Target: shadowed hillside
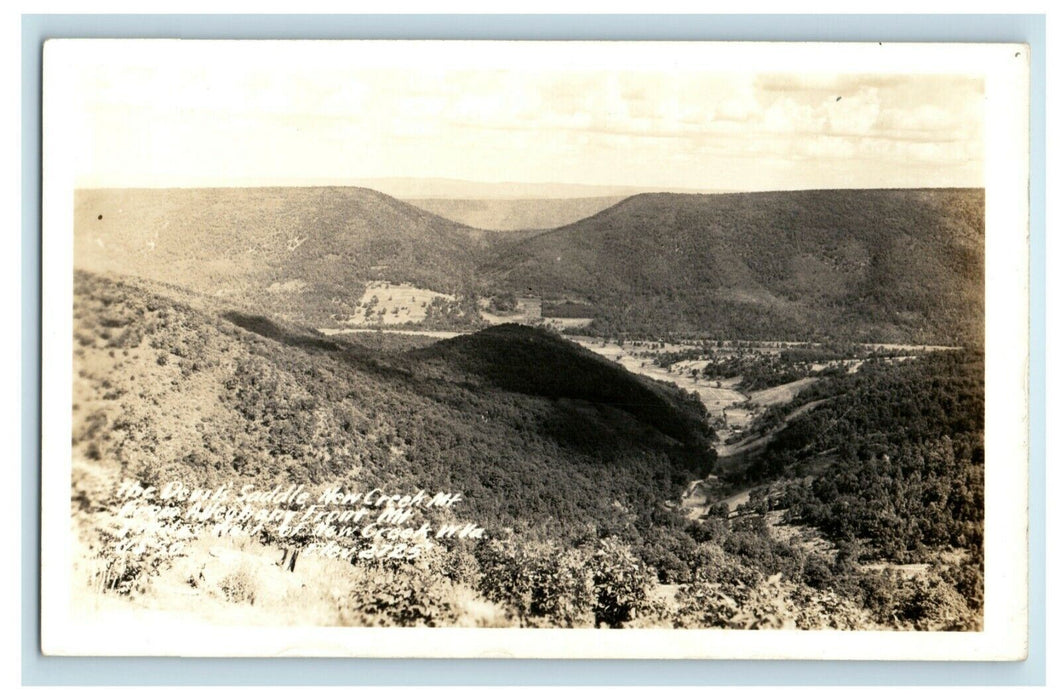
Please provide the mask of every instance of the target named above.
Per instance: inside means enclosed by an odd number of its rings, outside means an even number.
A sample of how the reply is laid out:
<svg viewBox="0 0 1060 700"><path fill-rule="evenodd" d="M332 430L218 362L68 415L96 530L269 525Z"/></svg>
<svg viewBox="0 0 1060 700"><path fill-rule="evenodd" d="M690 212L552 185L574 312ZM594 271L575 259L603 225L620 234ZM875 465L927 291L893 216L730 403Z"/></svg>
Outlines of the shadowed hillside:
<svg viewBox="0 0 1060 700"><path fill-rule="evenodd" d="M416 358L442 362L463 372L484 378L491 385L505 390L562 400L571 400L618 409L653 427L682 445L690 471L708 474L715 458L710 446L714 433L706 426L707 414L698 398L673 386L667 386L630 372L619 365L576 345L549 331L506 323L471 335L457 337L411 353Z"/></svg>
<svg viewBox="0 0 1060 700"><path fill-rule="evenodd" d="M349 313L368 280L405 282L443 292L459 292L472 280L480 231L448 221L375 191L357 188L301 188L78 190L75 200L75 258L78 268L130 274L178 284L201 292L257 305L266 310L320 323Z"/></svg>
<svg viewBox="0 0 1060 700"><path fill-rule="evenodd" d="M76 273L74 358L80 371L75 384L74 431L75 453L111 465L125 476L153 482L177 478L204 485L249 478L275 483L341 483L393 489L465 492L476 519L489 526L551 531L564 537L595 527L620 527L626 512L648 513L676 495L687 480L708 473L714 457L702 407L672 389L635 376L561 338L521 327L495 329L415 352L388 351L324 339L311 330L238 312L216 313L217 301L177 301L132 284L86 273ZM562 381L544 383L545 377L562 370Z"/></svg>
<svg viewBox="0 0 1060 700"><path fill-rule="evenodd" d="M580 297L596 308L596 331L654 334L669 332L705 332L728 337L836 338L866 340L981 344L983 335L984 201L983 190L838 190L707 195L639 194L584 220L496 251L485 268L495 286L547 298Z"/></svg>

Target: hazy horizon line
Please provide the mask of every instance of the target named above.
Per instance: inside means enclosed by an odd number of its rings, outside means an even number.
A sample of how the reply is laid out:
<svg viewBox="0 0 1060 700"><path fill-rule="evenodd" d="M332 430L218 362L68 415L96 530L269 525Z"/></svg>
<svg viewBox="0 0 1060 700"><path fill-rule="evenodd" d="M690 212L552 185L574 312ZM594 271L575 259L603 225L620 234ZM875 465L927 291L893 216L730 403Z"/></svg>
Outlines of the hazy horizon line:
<svg viewBox="0 0 1060 700"><path fill-rule="evenodd" d="M845 186L825 187L821 186L717 189L711 188L678 187L663 185L640 186L624 185L606 185L587 183L496 181L479 181L450 178L378 178L373 181L447 182L488 187L544 187L601 190L597 193L545 194L512 193L503 195L442 193L433 194L419 193L391 194L369 184L370 180L357 180L337 182L287 182L244 184L222 184L126 185L94 184L75 185L74 191L103 190L185 190L208 189L368 189L399 199L438 200L453 199L461 200L490 199L566 199L599 198L645 194L737 194L778 192L912 190L928 189L935 190L969 189L984 190L984 185L961 185Z"/></svg>

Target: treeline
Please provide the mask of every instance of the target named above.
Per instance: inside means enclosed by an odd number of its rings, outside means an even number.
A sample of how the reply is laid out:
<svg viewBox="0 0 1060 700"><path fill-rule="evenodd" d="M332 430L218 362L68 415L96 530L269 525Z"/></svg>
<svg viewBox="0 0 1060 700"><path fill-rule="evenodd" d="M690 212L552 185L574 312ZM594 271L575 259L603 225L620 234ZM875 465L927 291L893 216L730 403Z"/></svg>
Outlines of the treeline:
<svg viewBox="0 0 1060 700"><path fill-rule="evenodd" d="M593 306L596 312L591 323L579 332L599 337L664 337L668 335L722 337L770 340L781 338L811 341L824 341L838 338L851 341L866 340L877 337L877 329L861 330L847 326L827 325L824 320L808 324L779 310L722 296L704 296L698 293L667 289L658 294L646 295L632 303L628 293L615 293L610 295L600 292L593 296ZM897 338L910 337L903 334Z"/></svg>
<svg viewBox="0 0 1060 700"><path fill-rule="evenodd" d="M691 369L692 376L704 378L742 378L736 388L745 392L757 391L816 375L835 375L845 373L849 364L860 358L895 356L903 353L871 351L858 344L823 344L818 346L788 347L772 352L750 348L734 352L729 349L712 347L709 342L704 342L702 349L692 348L660 353L653 358L656 365L667 369L680 362L700 360L705 363L702 367Z"/></svg>
<svg viewBox="0 0 1060 700"><path fill-rule="evenodd" d="M542 315L546 317L573 318L583 318L595 316L595 308L588 304L564 300L562 301L542 301Z"/></svg>

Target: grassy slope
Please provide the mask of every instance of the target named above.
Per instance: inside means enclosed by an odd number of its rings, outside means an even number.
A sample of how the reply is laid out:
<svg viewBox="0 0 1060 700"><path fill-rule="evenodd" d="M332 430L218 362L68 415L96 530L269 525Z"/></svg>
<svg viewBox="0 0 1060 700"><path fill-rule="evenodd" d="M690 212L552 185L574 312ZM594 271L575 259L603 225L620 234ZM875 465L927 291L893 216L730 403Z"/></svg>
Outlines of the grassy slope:
<svg viewBox="0 0 1060 700"><path fill-rule="evenodd" d="M983 307L983 192L979 190L845 190L704 195L651 194L634 196L594 216L495 252L486 268L496 285L549 297L580 296L595 303L604 328L631 331L703 331L747 337L843 336L864 339L981 343Z"/></svg>

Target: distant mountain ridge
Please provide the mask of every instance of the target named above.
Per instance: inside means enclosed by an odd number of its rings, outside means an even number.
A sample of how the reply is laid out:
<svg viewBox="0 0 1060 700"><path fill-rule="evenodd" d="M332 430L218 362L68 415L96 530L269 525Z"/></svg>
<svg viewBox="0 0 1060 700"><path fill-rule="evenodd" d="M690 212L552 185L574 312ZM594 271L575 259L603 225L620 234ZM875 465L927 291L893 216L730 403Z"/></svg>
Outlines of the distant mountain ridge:
<svg viewBox="0 0 1060 700"><path fill-rule="evenodd" d="M516 199L407 199L408 203L448 219L477 228L500 232L541 231L567 225L588 217L621 201L625 195L600 197Z"/></svg>
<svg viewBox="0 0 1060 700"><path fill-rule="evenodd" d="M175 283L206 293L230 297L313 322L323 322L330 313L344 313L344 305L357 297L369 279L403 281L444 292L456 292L465 288L474 275L483 232L450 221L373 190L357 188L310 187L306 188L79 190L75 198L75 261L83 269L130 274Z"/></svg>
<svg viewBox="0 0 1060 700"><path fill-rule="evenodd" d="M352 184L377 190L404 200L417 199L464 199L468 200L555 199L605 197L625 197L648 191L657 191L664 188L551 182L481 182L448 178L392 178L355 179ZM699 190L679 189L672 191L695 192Z"/></svg>
<svg viewBox="0 0 1060 700"><path fill-rule="evenodd" d="M677 332L706 332L728 337L887 339L894 342L982 343L984 306L984 194L981 189L842 190L703 195L647 194L633 196L588 218L493 251L483 269L494 287L549 298L578 297L595 307L598 331L653 334L665 329Z"/></svg>
<svg viewBox="0 0 1060 700"><path fill-rule="evenodd" d="M577 301L595 320L589 332L653 337L669 333L735 338L840 339L880 342L982 345L984 328L984 191L971 189L833 190L726 194L637 194L573 223L539 233L488 231L460 224L374 190L359 188L308 188L81 190L75 194L75 259L77 268L139 276L175 284L321 327L349 316L369 280L404 283L458 296L466 319L480 297L501 293L536 297L548 302Z"/></svg>

